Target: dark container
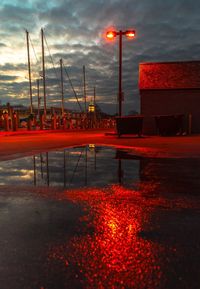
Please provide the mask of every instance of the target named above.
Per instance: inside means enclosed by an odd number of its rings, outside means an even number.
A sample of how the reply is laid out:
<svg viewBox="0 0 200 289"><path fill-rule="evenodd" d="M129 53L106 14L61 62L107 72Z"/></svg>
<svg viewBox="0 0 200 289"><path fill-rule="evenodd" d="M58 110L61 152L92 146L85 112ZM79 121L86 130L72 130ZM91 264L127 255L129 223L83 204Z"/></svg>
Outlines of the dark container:
<svg viewBox="0 0 200 289"><path fill-rule="evenodd" d="M132 116L116 117L116 125L117 133L120 138L121 135L128 134L136 134L140 137L142 133L143 125L143 116L139 115L135 115L137 116Z"/></svg>
<svg viewBox="0 0 200 289"><path fill-rule="evenodd" d="M183 132L184 115L183 114L180 114L176 115L161 115L155 116L155 121L157 130L159 135L165 136L172 135L182 134Z"/></svg>

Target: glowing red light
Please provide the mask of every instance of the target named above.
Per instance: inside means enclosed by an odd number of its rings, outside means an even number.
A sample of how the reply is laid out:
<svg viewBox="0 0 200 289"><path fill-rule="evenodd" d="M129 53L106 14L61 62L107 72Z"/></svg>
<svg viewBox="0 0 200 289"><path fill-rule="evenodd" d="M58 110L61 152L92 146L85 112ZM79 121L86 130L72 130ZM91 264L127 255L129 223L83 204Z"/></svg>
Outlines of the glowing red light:
<svg viewBox="0 0 200 289"><path fill-rule="evenodd" d="M125 35L129 38L134 38L135 36L135 31L133 30L130 30L126 31Z"/></svg>
<svg viewBox="0 0 200 289"><path fill-rule="evenodd" d="M114 31L109 31L106 33L106 37L111 40L115 38L116 36L116 32Z"/></svg>
<svg viewBox="0 0 200 289"><path fill-rule="evenodd" d="M164 268L163 259L159 254L164 252L163 246L156 242L143 238L140 233L144 231L148 226L153 210L153 206L157 206L157 201L147 200L143 198L142 191L134 191L118 185L113 185L108 188L99 189L91 188L64 191L63 194L58 193L58 199L66 199L91 208L91 212L86 213L80 220L80 224L94 228L93 234L75 235L69 241L67 237L61 244L51 247L48 252L48 264L59 262L63 266L63 270L69 270L73 263L80 272L80 278L84 278L88 289L98 288L149 288L149 281L152 277L159 285L162 279L163 283L163 272ZM152 188L149 184L144 190L145 193L151 192ZM112 284L121 284L116 287Z"/></svg>

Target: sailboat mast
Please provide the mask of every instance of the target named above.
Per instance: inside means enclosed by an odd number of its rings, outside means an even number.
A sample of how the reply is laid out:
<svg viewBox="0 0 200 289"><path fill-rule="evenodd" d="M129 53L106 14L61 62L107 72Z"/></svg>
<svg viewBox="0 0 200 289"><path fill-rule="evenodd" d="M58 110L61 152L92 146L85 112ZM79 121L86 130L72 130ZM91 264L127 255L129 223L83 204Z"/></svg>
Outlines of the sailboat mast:
<svg viewBox="0 0 200 289"><path fill-rule="evenodd" d="M30 112L32 115L33 111L32 96L32 88L31 75L31 71L30 56L29 41L29 33L26 29L26 33L27 47L27 51L28 61L28 65L29 81L29 86L30 102Z"/></svg>
<svg viewBox="0 0 200 289"><path fill-rule="evenodd" d="M44 102L44 119L46 119L46 86L45 71L45 66L44 51L44 32L42 28L41 30L41 34L42 50L42 70L43 86Z"/></svg>
<svg viewBox="0 0 200 289"><path fill-rule="evenodd" d="M39 87L40 83L39 85L39 80L38 78L36 84L37 82L37 90L38 104L38 120L40 116L40 92Z"/></svg>
<svg viewBox="0 0 200 289"><path fill-rule="evenodd" d="M94 107L96 104L96 87L94 85Z"/></svg>
<svg viewBox="0 0 200 289"><path fill-rule="evenodd" d="M64 115L64 93L63 78L63 62L61 58L60 60L60 64L61 78L61 90L62 104L62 115Z"/></svg>
<svg viewBox="0 0 200 289"><path fill-rule="evenodd" d="M83 82L84 88L83 86L84 94L85 108L85 114L86 112L86 86L85 73L85 66L83 66L83 80L84 84Z"/></svg>
<svg viewBox="0 0 200 289"><path fill-rule="evenodd" d="M93 100L94 104L93 102L94 108L94 125L96 128L96 88L94 85L94 102Z"/></svg>

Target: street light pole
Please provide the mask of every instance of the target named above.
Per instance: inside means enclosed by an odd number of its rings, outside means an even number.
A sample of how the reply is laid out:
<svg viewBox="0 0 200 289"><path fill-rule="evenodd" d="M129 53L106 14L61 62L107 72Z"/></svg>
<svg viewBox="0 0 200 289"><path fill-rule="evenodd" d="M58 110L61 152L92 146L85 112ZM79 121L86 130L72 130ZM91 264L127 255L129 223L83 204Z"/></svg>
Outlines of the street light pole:
<svg viewBox="0 0 200 289"><path fill-rule="evenodd" d="M121 118L122 112L122 32L120 29L119 34L119 81L118 94L119 110L119 115Z"/></svg>
<svg viewBox="0 0 200 289"><path fill-rule="evenodd" d="M122 37L124 34L127 38L131 39L135 37L135 31L133 30L128 30L124 31L121 30L117 31L108 31L106 34L106 35L109 40L113 40L116 36L119 36L119 73L118 90L118 100L119 110L118 114L120 118L122 115L122 102L123 98L122 85Z"/></svg>
<svg viewBox="0 0 200 289"><path fill-rule="evenodd" d="M46 104L46 86L45 71L45 62L44 47L44 33L43 29L41 29L41 33L42 49L42 71L43 85L44 101L44 118L46 121L46 111L47 113Z"/></svg>

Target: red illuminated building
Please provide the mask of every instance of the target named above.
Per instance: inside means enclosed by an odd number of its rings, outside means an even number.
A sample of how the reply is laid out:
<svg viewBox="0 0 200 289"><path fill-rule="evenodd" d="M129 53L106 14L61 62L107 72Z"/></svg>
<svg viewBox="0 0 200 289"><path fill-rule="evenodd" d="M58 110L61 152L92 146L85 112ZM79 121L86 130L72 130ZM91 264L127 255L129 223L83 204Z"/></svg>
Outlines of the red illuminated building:
<svg viewBox="0 0 200 289"><path fill-rule="evenodd" d="M144 116L144 126L143 124L144 133L149 134L156 134L155 116L164 115L184 115L184 129L187 133L190 127L191 129L191 133L200 133L200 61L188 61L184 62L174 62L152 63L142 63L139 67L139 85L141 101L141 112Z"/></svg>

